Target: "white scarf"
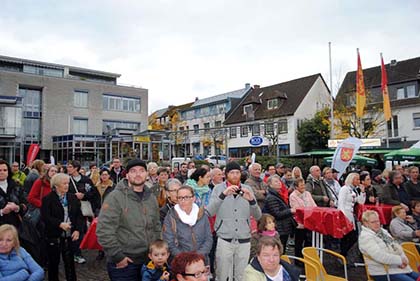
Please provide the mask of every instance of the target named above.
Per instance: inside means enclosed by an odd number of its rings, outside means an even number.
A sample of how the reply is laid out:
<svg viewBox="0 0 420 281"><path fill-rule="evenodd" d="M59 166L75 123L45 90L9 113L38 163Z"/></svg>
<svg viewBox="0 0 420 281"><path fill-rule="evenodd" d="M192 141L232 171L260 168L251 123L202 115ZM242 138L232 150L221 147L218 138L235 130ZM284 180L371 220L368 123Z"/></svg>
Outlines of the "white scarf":
<svg viewBox="0 0 420 281"><path fill-rule="evenodd" d="M191 226L193 226L196 224L198 216L199 208L195 203L193 203L191 212L188 214L180 208L179 204L175 204L174 208L177 213L179 217L182 222Z"/></svg>
<svg viewBox="0 0 420 281"><path fill-rule="evenodd" d="M3 180L5 181L0 181L0 187L6 194L7 192L8 184L7 180Z"/></svg>

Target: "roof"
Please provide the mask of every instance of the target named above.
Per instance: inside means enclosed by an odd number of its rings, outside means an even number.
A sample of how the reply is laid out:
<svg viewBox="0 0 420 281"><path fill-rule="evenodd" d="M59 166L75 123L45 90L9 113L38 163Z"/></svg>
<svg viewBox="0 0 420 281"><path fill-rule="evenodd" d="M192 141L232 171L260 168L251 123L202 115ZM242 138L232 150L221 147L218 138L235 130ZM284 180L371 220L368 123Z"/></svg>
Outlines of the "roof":
<svg viewBox="0 0 420 281"><path fill-rule="evenodd" d="M420 79L420 57L410 59L396 62L396 65L386 64L385 66L387 73L388 85L396 84ZM375 88L381 86L381 69L380 65L374 67L363 69L364 80L365 84L365 88ZM347 73L339 90L338 95L342 94L356 91L356 71L352 71Z"/></svg>
<svg viewBox="0 0 420 281"><path fill-rule="evenodd" d="M250 88L251 87L247 87L241 89L221 94L206 98L195 101L191 107L193 108L202 106L206 105L220 102L225 100L229 98L242 98L245 94Z"/></svg>
<svg viewBox="0 0 420 281"><path fill-rule="evenodd" d="M31 65L43 67L45 67L57 69L63 69L67 67L71 71L88 74L95 75L105 76L106 77L117 78L121 76L121 74L114 73L95 70L90 69L71 66L44 62L33 60L19 58L4 56L0 55L0 61L4 61L13 63Z"/></svg>
<svg viewBox="0 0 420 281"><path fill-rule="evenodd" d="M322 76L318 73L313 75L265 87L261 88L253 88L240 103L226 118L224 124L233 124L247 121L245 114L244 116L242 106L248 104L253 104L255 120L261 120L278 117L293 115L317 79ZM275 110L267 110L267 100L273 99L278 98L282 101L279 108Z"/></svg>
<svg viewBox="0 0 420 281"><path fill-rule="evenodd" d="M163 109L156 110L156 111L152 113L152 115L155 114L156 116L156 118L160 118L165 116L165 115L168 110L168 108L161 108Z"/></svg>

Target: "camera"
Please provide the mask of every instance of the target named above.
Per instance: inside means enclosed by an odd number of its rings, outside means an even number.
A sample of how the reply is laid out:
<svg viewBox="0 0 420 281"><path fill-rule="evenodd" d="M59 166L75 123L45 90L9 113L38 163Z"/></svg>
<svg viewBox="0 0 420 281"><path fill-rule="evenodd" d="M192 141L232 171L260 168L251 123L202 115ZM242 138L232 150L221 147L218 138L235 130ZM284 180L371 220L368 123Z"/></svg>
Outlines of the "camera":
<svg viewBox="0 0 420 281"><path fill-rule="evenodd" d="M240 187L236 192L237 195L242 196L243 196L244 193Z"/></svg>

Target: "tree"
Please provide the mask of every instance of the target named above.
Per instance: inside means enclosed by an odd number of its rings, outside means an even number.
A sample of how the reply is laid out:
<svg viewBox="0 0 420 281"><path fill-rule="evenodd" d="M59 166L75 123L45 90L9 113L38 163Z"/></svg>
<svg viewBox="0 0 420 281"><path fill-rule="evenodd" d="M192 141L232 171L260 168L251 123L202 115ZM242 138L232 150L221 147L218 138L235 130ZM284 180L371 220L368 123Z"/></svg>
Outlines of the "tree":
<svg viewBox="0 0 420 281"><path fill-rule="evenodd" d="M309 151L313 149L323 149L327 148L330 131L329 108L325 108L322 110L317 112L313 118L304 120L299 127L297 131L297 137L299 144L304 152Z"/></svg>
<svg viewBox="0 0 420 281"><path fill-rule="evenodd" d="M370 91L366 91L367 101L367 107L364 112L364 116L361 118L356 117L355 110L355 101L356 93L352 93L345 95L343 95L335 101L334 114L334 126L335 138L343 139L349 137L366 138L378 136L382 136L386 123L383 117L382 104L381 102L374 102ZM351 106L346 100L350 101Z"/></svg>

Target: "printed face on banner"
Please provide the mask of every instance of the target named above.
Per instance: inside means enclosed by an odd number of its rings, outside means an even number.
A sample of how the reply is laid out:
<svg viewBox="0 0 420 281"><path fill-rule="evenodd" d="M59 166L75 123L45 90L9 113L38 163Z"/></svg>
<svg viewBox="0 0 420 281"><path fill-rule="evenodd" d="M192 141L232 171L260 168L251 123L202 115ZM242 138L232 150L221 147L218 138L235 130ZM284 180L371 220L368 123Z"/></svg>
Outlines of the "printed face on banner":
<svg viewBox="0 0 420 281"><path fill-rule="evenodd" d="M343 147L341 150L340 157L342 161L346 162L351 161L352 157L353 159L354 148L350 147Z"/></svg>

